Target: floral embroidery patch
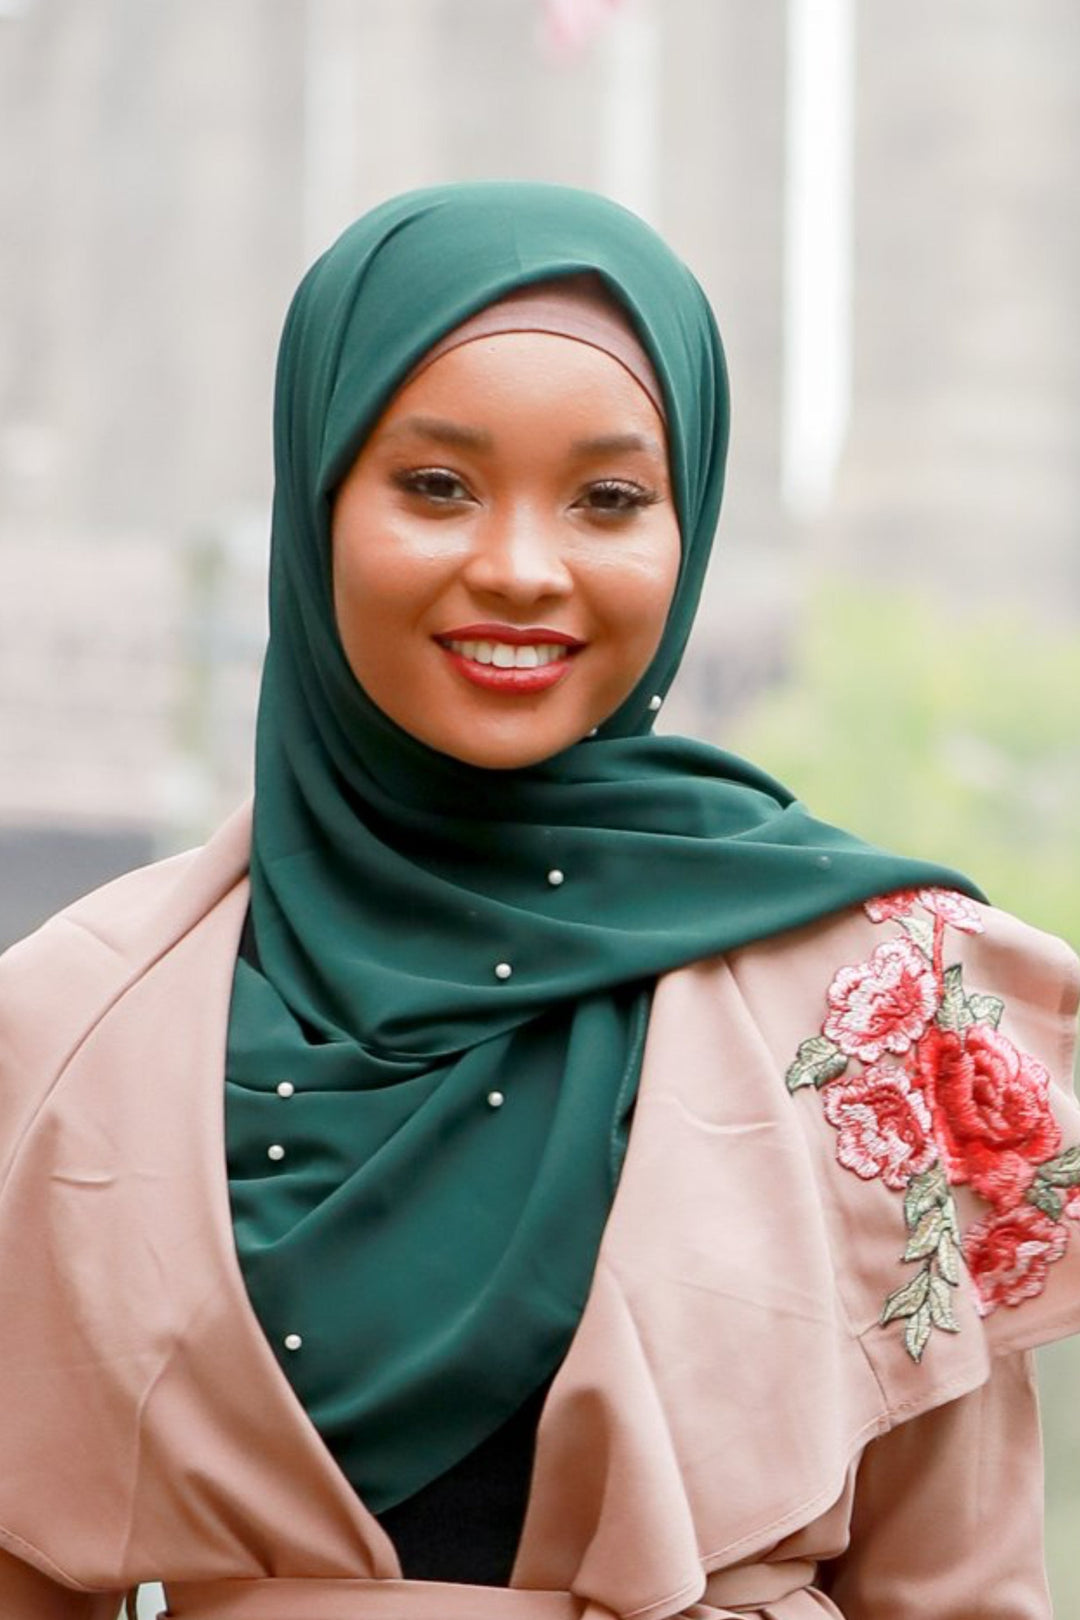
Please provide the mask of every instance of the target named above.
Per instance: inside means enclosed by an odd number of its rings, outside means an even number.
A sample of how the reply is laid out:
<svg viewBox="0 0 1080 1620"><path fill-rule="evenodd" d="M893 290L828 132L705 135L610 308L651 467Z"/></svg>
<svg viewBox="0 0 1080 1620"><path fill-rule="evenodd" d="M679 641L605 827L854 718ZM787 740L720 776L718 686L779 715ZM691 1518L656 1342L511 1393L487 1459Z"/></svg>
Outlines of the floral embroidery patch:
<svg viewBox="0 0 1080 1620"><path fill-rule="evenodd" d="M880 1322L903 1321L906 1350L919 1363L934 1329L957 1332L951 1294L960 1282L961 1254L974 1280L982 1314L1032 1298L1045 1288L1049 1266L1067 1249L1070 1221L1080 1223L1080 1145L1061 1151L1061 1133L1049 1106L1050 1076L1043 1065L1017 1048L998 1028L1005 1007L1000 998L964 988L961 964L943 965L947 928L971 934L983 931L977 907L963 896L940 888L902 891L866 902L864 909L873 922L896 921L904 932L878 945L867 962L839 969L827 993L827 1011L820 1033L803 1041L785 1079L791 1093L809 1086L822 1092L825 1116L837 1133L837 1159L845 1168L903 1194L903 1214L908 1236L902 1259L918 1269L884 1301ZM967 1184L990 1208L961 1239L952 1188Z"/></svg>

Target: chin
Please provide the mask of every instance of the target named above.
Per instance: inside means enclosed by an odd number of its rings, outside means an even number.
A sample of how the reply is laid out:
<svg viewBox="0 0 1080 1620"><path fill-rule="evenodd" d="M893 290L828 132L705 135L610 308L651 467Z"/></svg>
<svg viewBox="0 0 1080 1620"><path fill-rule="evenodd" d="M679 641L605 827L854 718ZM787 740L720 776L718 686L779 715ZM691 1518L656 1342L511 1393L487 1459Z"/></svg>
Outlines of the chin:
<svg viewBox="0 0 1080 1620"><path fill-rule="evenodd" d="M530 745L520 740L494 738L484 741L473 738L466 742L429 739L429 745L461 763L475 768L493 771L508 771L524 769L538 764L562 752L581 739L578 735L547 741L537 741Z"/></svg>

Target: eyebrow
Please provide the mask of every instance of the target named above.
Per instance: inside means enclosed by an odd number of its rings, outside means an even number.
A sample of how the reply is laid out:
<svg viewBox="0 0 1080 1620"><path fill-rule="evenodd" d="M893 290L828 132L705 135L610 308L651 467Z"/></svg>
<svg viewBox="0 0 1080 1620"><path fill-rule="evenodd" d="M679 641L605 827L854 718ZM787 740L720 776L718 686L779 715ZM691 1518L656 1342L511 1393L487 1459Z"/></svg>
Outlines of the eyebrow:
<svg viewBox="0 0 1080 1620"><path fill-rule="evenodd" d="M386 430L386 437L393 438L416 436L453 448L487 451L492 449L494 442L491 434L485 430L467 427L444 419L419 415L414 415L406 418Z"/></svg>
<svg viewBox="0 0 1080 1620"><path fill-rule="evenodd" d="M636 451L644 451L663 458L664 452L658 441L651 436L635 433L624 433L599 436L576 440L571 447L574 454L615 454Z"/></svg>

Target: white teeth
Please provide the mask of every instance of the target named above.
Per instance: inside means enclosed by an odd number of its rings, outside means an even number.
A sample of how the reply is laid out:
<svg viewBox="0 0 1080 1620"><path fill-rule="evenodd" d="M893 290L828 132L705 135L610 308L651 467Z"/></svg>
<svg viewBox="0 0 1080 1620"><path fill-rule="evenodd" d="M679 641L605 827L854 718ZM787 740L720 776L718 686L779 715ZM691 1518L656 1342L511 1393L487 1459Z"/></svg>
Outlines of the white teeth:
<svg viewBox="0 0 1080 1620"><path fill-rule="evenodd" d="M449 641L448 646L457 654L478 663L507 669L512 668L531 669L541 667L568 656L568 648L563 645L550 643L519 645L486 641Z"/></svg>

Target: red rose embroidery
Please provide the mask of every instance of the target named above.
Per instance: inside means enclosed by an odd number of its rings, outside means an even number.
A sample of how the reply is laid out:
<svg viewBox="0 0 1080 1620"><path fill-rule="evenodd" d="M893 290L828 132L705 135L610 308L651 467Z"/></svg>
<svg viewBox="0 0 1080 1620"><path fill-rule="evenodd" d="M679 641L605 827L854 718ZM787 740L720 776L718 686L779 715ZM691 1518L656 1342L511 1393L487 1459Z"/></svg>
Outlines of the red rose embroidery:
<svg viewBox="0 0 1080 1620"><path fill-rule="evenodd" d="M986 1315L1001 1305L1014 1306L1041 1293L1045 1285L1049 1266L1065 1252L1068 1237L1062 1226L1032 1205L1023 1204L1004 1214L992 1214L972 1226L963 1239L964 1256L978 1290L981 1314Z"/></svg>
<svg viewBox="0 0 1080 1620"><path fill-rule="evenodd" d="M880 1177L891 1189L903 1191L913 1177L927 1170L936 1159L930 1112L920 1092L912 1089L907 1075L901 1068L867 1068L856 1078L825 1087L824 1106L826 1117L838 1131L837 1156L840 1163L865 1179Z"/></svg>
<svg viewBox="0 0 1080 1620"><path fill-rule="evenodd" d="M836 1136L836 1160L865 1181L877 1179L901 1197L907 1238L901 1263L917 1267L884 1298L880 1325L902 1323L903 1346L918 1364L934 1334L961 1331L951 1298L962 1282L961 1241L984 1316L1001 1305L1016 1306L1044 1291L1050 1265L1063 1255L1080 1222L1080 1143L1060 1153L1062 1134L1050 1108L1050 1075L1042 1063L1017 1048L998 1028L1006 1006L996 994L965 987L963 962L946 963L945 946L949 928L975 935L985 928L979 908L966 897L944 888L905 889L863 902L873 922L900 922L899 936L876 947L870 960L839 970L830 986L821 1031L802 1041L784 1076L791 1093L813 1089ZM967 1183L991 1208L962 1241L953 1185Z"/></svg>
<svg viewBox="0 0 1080 1620"><path fill-rule="evenodd" d="M983 924L975 904L968 898L954 891L938 888L919 890L918 901L927 910L959 931L973 934L983 932Z"/></svg>
<svg viewBox="0 0 1080 1620"><path fill-rule="evenodd" d="M841 969L829 989L827 998L830 1011L823 1027L825 1035L846 1055L873 1064L885 1053L904 1054L923 1035L939 1004L939 986L932 966L908 938L890 939L877 947L868 963Z"/></svg>
<svg viewBox="0 0 1080 1620"><path fill-rule="evenodd" d="M1034 1179L1036 1166L1054 1154L1060 1145L1060 1130L1050 1111L1048 1097L1050 1078L1045 1066L1022 1052L990 1025L974 1024L959 1034L933 1027L918 1048L916 1079L926 1092L947 1175L952 1183L967 1183L1000 1212L1018 1204Z"/></svg>

